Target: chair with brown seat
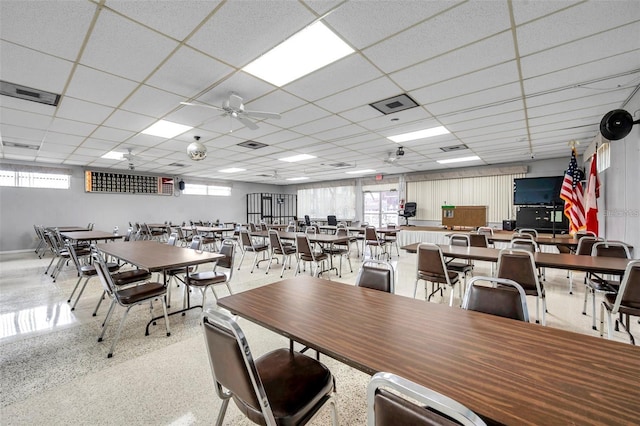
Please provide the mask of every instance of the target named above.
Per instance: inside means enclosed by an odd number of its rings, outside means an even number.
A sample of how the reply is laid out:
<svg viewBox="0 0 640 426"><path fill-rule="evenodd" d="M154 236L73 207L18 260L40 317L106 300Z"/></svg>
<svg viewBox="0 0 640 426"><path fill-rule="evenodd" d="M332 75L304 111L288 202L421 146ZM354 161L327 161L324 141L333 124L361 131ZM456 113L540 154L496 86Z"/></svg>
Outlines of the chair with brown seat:
<svg viewBox="0 0 640 426"><path fill-rule="evenodd" d="M254 268L259 264L258 255L260 253L265 253L269 249L268 245L260 243L255 243L246 229L242 229L239 231L240 237L240 242L242 249L242 253L238 268L239 271L245 256L247 252L254 252L254 258L250 272L253 273ZM261 261L269 259L263 258Z"/></svg>
<svg viewBox="0 0 640 426"><path fill-rule="evenodd" d="M517 228L515 231L516 234L527 234L531 235L534 239L538 237L539 235L536 229L530 228Z"/></svg>
<svg viewBox="0 0 640 426"><path fill-rule="evenodd" d="M489 277L474 277L469 281L462 304L462 308L508 318L529 322L529 318L526 300L526 295L523 288L513 280ZM488 286L480 283L490 284Z"/></svg>
<svg viewBox="0 0 640 426"><path fill-rule="evenodd" d="M246 338L241 328L231 316L221 311L211 311L204 312L203 319L204 335L216 392L222 401L216 424L222 425L230 399L233 399L240 411L251 421L258 424L273 426L280 425L305 425L317 416L323 407L330 406L333 426L338 425L338 414L334 398L335 392L334 378L326 366L320 362L301 353L282 348L270 352L254 360Z"/></svg>
<svg viewBox="0 0 640 426"><path fill-rule="evenodd" d="M365 247L369 247L370 258L379 258L378 249L382 250L381 251L380 255L385 254L388 261L390 257L387 251L388 242L383 238L379 237L375 227L373 226L366 226L365 228L364 241ZM364 247L363 249L363 258L364 256Z"/></svg>
<svg viewBox="0 0 640 426"><path fill-rule="evenodd" d="M383 238L389 245L391 247L395 246L396 248L397 256L400 256L399 252L399 248L397 242L397 232L386 232L383 236ZM392 229L396 229L397 225L394 223L387 223L386 227Z"/></svg>
<svg viewBox="0 0 640 426"><path fill-rule="evenodd" d="M84 283L81 288L76 299L71 308L72 312L74 310L86 287L90 279L97 276L97 272L95 266L89 263L82 264L77 255L73 244L69 242L66 243L66 248L70 255L70 257L77 269L79 277L67 302L70 303L79 285L83 278L85 279ZM106 264L109 272L112 273L118 270L120 266L118 263L112 263L110 262Z"/></svg>
<svg viewBox="0 0 640 426"><path fill-rule="evenodd" d="M455 425L472 426L486 426L483 420L473 411L456 401L442 394L399 376L391 373L379 372L372 377L367 387L367 426L451 426Z"/></svg>
<svg viewBox="0 0 640 426"><path fill-rule="evenodd" d="M389 262L372 259L366 259L363 263L357 276L355 285L359 287L364 287L386 292L393 294L395 290L395 279L394 268Z"/></svg>
<svg viewBox="0 0 640 426"><path fill-rule="evenodd" d="M162 304L166 327L166 335L170 336L169 322L167 313L166 296L167 290L163 283L155 282L147 282L143 284L122 289L118 289L111 278L107 265L103 257L94 246L92 249L92 257L98 275L105 291L112 301L102 327L102 331L98 339L98 343L102 341L106 331L109 320L116 304L126 308L126 310L123 316L107 356L108 358L112 357L115 346L118 340L128 313L132 307L152 301L159 298Z"/></svg>
<svg viewBox="0 0 640 426"><path fill-rule="evenodd" d="M630 330L630 316L640 317L640 260L630 261L625 270L624 277L617 294L608 293L604 295L604 299L601 305L600 332L600 336L603 337L603 329L604 315L605 309L607 314L607 335L608 339L612 339L613 331L612 316L619 314L621 319L616 319L616 331L619 324L624 328L630 339L631 344L635 345L635 340Z"/></svg>
<svg viewBox="0 0 640 426"><path fill-rule="evenodd" d="M592 329L597 331L596 324L596 304L595 297L596 293L612 294L615 297L620 286L620 276L616 279L611 279L603 274L587 273L585 281L585 294L582 314L586 316L586 308L588 296L592 295ZM605 241L598 241L593 244L591 254L593 256L623 258L630 259L631 255L627 244L619 242Z"/></svg>
<svg viewBox="0 0 640 426"><path fill-rule="evenodd" d="M297 255L298 259L295 272L296 276L300 271L300 262L307 262L311 263L311 267L310 271L313 276L319 276L322 272L321 267L329 258L328 254L318 251L313 250L308 237L307 233L298 233L296 236Z"/></svg>
<svg viewBox="0 0 640 426"><path fill-rule="evenodd" d="M323 249L323 252L327 254L332 257L337 256L339 257L339 261L338 274L341 278L342 264L342 259L345 258L347 259L351 273L353 270L352 265L350 259L350 239L348 231L346 227L339 226L336 230L336 237L344 237L348 239L345 241L338 241L334 242L328 247Z"/></svg>
<svg viewBox="0 0 640 426"><path fill-rule="evenodd" d="M533 253L527 250L507 248L500 250L498 258L498 270L497 277L502 278L509 279L519 284L524 290L526 295L536 297L536 323L540 322L544 325L546 325L546 298L544 286L539 281L535 263ZM540 321L540 301L542 301L542 320Z"/></svg>
<svg viewBox="0 0 640 426"><path fill-rule="evenodd" d="M425 292L427 292L426 284L431 282L432 288L431 293L427 293L426 301L429 301L434 294L439 291L443 297L443 291L442 284L450 289L450 298L449 305L453 307L454 291L455 285L459 283L459 276L457 272L447 270L446 264L441 249L438 245L430 243L420 243L417 248L417 253L418 257L417 264L417 274L414 289L413 297L416 298L418 283L421 280L425 281Z"/></svg>
<svg viewBox="0 0 640 426"><path fill-rule="evenodd" d="M583 255L590 256L593 245L597 242L602 240L594 235L584 234L580 237L579 235L578 244L574 254L579 255ZM569 285L569 293L573 295L573 275L574 271L570 270L568 271ZM586 276L585 274L584 283L586 285L587 274Z"/></svg>
<svg viewBox="0 0 640 426"><path fill-rule="evenodd" d="M273 229L268 231L270 244L270 253L269 262L265 272L267 275L269 271L274 257L278 262L277 256L282 256L282 266L280 278L282 278L288 261L289 267L291 269L291 256L296 254L297 250L295 246L288 244L289 245L284 245L281 240L277 230Z"/></svg>
<svg viewBox="0 0 640 426"><path fill-rule="evenodd" d="M215 291L215 286L224 284L230 295L233 294L229 284L233 275L235 252L235 242L230 239L224 239L218 252L225 257L218 259L214 265L213 270L193 273L188 275L185 280L185 295L183 304L183 308L186 308L186 301L187 303L186 292L191 288L199 288L202 294L202 305L204 310L206 299L206 291L210 288L217 302L218 297ZM224 268L226 272L218 271L218 268Z"/></svg>
<svg viewBox="0 0 640 426"><path fill-rule="evenodd" d="M470 260L459 262L453 260L453 258L446 260L446 264L447 270L456 272L462 275L466 284L468 274L472 275L473 271L473 264ZM465 234L451 234L449 237L449 244L453 246L470 247L470 239L469 235Z"/></svg>

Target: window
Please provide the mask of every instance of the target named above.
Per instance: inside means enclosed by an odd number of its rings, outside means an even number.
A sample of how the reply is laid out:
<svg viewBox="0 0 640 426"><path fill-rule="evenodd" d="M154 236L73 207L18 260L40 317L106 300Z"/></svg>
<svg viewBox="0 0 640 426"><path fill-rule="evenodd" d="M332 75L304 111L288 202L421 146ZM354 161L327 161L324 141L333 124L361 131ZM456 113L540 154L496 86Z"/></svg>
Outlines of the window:
<svg viewBox="0 0 640 426"><path fill-rule="evenodd" d="M218 186L212 185L190 184L185 184L185 189L183 190L183 194L190 195L198 195L221 196L231 196L231 187Z"/></svg>
<svg viewBox="0 0 640 426"><path fill-rule="evenodd" d="M597 149L597 168L599 174L610 167L610 143L602 143Z"/></svg>
<svg viewBox="0 0 640 426"><path fill-rule="evenodd" d="M355 186L337 186L339 187L299 189L297 193L298 195L298 211L300 216L308 215L312 218L325 218L329 215L336 215L338 219L353 219L356 215L356 210L355 206L356 202L355 190Z"/></svg>
<svg viewBox="0 0 640 426"><path fill-rule="evenodd" d="M70 176L66 174L55 174L31 172L0 170L0 186L20 187L29 188L67 189L70 187Z"/></svg>

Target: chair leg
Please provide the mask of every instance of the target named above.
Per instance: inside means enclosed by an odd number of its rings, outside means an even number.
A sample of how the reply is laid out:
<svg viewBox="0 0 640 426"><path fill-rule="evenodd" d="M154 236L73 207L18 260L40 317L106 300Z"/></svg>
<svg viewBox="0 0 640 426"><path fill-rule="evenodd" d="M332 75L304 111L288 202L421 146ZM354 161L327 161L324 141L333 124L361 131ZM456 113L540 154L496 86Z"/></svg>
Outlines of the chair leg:
<svg viewBox="0 0 640 426"><path fill-rule="evenodd" d="M455 284L451 287L450 292L450 297L449 306L452 307L453 307L454 294L455 290ZM459 282L458 285L459 287Z"/></svg>
<svg viewBox="0 0 640 426"><path fill-rule="evenodd" d="M592 328L593 330L597 330L596 323L596 302L595 291L593 291L592 296Z"/></svg>
<svg viewBox="0 0 640 426"><path fill-rule="evenodd" d="M246 252L246 250L242 250L242 253L240 261L238 265L238 270L240 270L240 268L244 259Z"/></svg>
<svg viewBox="0 0 640 426"><path fill-rule="evenodd" d="M583 306L582 314L585 315L586 315L586 309L588 294L591 290L590 287L586 286L585 288L585 292Z"/></svg>
<svg viewBox="0 0 640 426"><path fill-rule="evenodd" d="M108 354L107 353L107 358L111 358L113 356L113 352L116 344L118 340L125 321L128 314L130 310L133 305L132 305L128 307L127 308L120 323L116 332L116 334L113 341Z"/></svg>
<svg viewBox="0 0 640 426"><path fill-rule="evenodd" d="M84 291L87 285L89 280L92 277L86 277L85 281L71 309L71 311L74 311L76 306Z"/></svg>
<svg viewBox="0 0 640 426"><path fill-rule="evenodd" d="M67 303L70 303L82 279L82 275L77 281L68 300L67 299Z"/></svg>
<svg viewBox="0 0 640 426"><path fill-rule="evenodd" d="M166 329L166 336L168 337L171 335L167 309L166 296L163 296L162 299L163 314L164 314Z"/></svg>
<svg viewBox="0 0 640 426"><path fill-rule="evenodd" d="M228 397L222 401L222 405L217 419L216 422L216 426L222 426L223 424L224 417L226 413L227 408L230 401L231 396Z"/></svg>
<svg viewBox="0 0 640 426"><path fill-rule="evenodd" d="M98 338L98 342L102 342L105 333L107 328L108 322L113 311L116 303L115 299L113 299L106 316L104 321L102 324L102 331L99 337Z"/></svg>
<svg viewBox="0 0 640 426"><path fill-rule="evenodd" d="M416 280L414 286L413 298L415 299L416 298L418 283L419 280Z"/></svg>
<svg viewBox="0 0 640 426"><path fill-rule="evenodd" d="M107 293L103 290L101 297L100 297L92 315L93 316L95 317L97 314L99 308L106 294Z"/></svg>
<svg viewBox="0 0 640 426"><path fill-rule="evenodd" d="M252 267L250 271L250 273L253 273L254 269L258 263L258 252L255 252L254 259Z"/></svg>

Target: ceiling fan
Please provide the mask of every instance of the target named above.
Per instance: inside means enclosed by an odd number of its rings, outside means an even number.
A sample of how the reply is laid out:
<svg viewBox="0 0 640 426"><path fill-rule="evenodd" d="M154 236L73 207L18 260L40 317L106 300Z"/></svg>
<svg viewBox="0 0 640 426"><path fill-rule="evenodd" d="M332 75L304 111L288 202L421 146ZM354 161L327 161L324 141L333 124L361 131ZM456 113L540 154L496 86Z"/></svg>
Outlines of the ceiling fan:
<svg viewBox="0 0 640 426"><path fill-rule="evenodd" d="M389 151L388 156L384 161L384 162L391 165L395 165L402 156L404 156L405 152L402 146L401 146L396 150L395 154L394 152L390 152Z"/></svg>
<svg viewBox="0 0 640 426"><path fill-rule="evenodd" d="M222 107L211 106L209 105L185 102L181 102L181 104L189 106L196 106L208 108L224 112L221 116L229 116L236 119L251 130L256 130L259 126L250 118L280 119L282 116L278 113L261 111L245 110L243 99L235 93L231 93L228 99L223 102Z"/></svg>
<svg viewBox="0 0 640 426"><path fill-rule="evenodd" d="M132 148L127 148L127 153L123 153L122 156L122 160L127 160L128 162L128 166L129 170L135 170L135 166L134 161L136 155L132 153Z"/></svg>

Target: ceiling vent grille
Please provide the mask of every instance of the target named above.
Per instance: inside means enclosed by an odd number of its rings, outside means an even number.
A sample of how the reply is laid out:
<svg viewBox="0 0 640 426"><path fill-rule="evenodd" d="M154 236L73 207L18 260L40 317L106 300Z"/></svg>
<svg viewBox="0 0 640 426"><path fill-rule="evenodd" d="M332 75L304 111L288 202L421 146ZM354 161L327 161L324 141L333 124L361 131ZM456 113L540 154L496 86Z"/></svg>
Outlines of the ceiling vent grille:
<svg viewBox="0 0 640 426"><path fill-rule="evenodd" d="M20 143L5 141L3 139L2 144L5 147L10 147L24 149L36 150L37 152L40 148L40 145L33 145Z"/></svg>
<svg viewBox="0 0 640 426"><path fill-rule="evenodd" d="M0 94L21 99L35 102L53 106L57 106L59 102L61 95L32 88L5 81L0 81Z"/></svg>
<svg viewBox="0 0 640 426"><path fill-rule="evenodd" d="M419 106L413 99L406 94L402 94L387 99L378 101L369 105L381 113L386 115L401 111Z"/></svg>
<svg viewBox="0 0 640 426"><path fill-rule="evenodd" d="M257 149L269 146L266 144L250 140L237 144L239 146L251 149Z"/></svg>
<svg viewBox="0 0 640 426"><path fill-rule="evenodd" d="M178 167L183 168L181 167L186 167L186 165L182 163L175 162L173 163L168 164L169 167Z"/></svg>
<svg viewBox="0 0 640 426"><path fill-rule="evenodd" d="M350 168L355 167L355 164L351 163L343 162L337 162L335 163L323 163L320 165L325 166L339 169L342 168Z"/></svg>
<svg viewBox="0 0 640 426"><path fill-rule="evenodd" d="M445 147L440 147L441 150L445 152L459 151L462 150L469 149L467 148L469 147L464 144L459 144L461 145L457 145Z"/></svg>

